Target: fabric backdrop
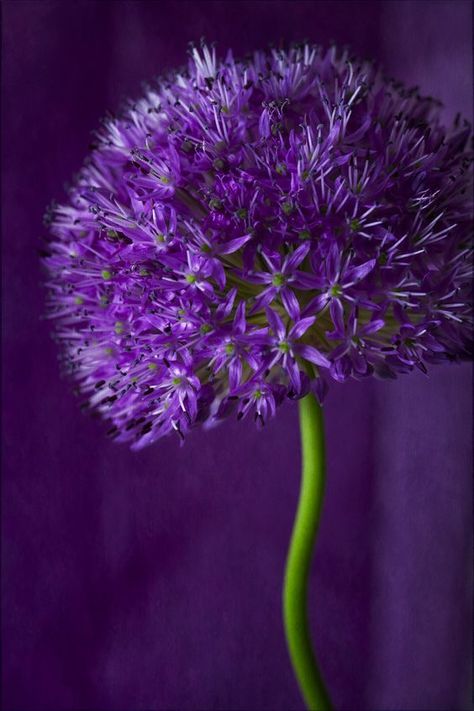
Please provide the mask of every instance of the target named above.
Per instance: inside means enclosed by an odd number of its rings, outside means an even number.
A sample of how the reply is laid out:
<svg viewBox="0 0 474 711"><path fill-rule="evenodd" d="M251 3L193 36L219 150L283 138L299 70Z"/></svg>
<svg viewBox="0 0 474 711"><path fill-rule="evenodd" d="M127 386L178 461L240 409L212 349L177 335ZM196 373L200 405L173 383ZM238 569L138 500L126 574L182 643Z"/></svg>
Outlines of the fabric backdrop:
<svg viewBox="0 0 474 711"><path fill-rule="evenodd" d="M349 43L358 54L380 60L392 75L444 100L446 121L459 112L472 115L471 3L459 1L351 2L134 2L22 0L3 3L3 468L3 689L5 710L302 709L302 704L286 652L280 610L282 576L299 486L299 441L296 405L287 404L261 433L249 422L228 421L210 432L194 431L183 448L171 438L136 454L106 439L104 424L81 413L70 383L61 379L48 321L42 320L44 297L38 258L44 210L50 201L63 199L63 185L79 167L101 117L127 94L140 95L141 81L184 61L188 41L204 37L240 54L273 42L306 38L319 43ZM428 378L418 373L390 383L370 382L334 386L325 406L328 443L328 487L310 588L310 606L313 635L334 704L338 709L470 709L472 441L471 368L466 365L433 368Z"/></svg>

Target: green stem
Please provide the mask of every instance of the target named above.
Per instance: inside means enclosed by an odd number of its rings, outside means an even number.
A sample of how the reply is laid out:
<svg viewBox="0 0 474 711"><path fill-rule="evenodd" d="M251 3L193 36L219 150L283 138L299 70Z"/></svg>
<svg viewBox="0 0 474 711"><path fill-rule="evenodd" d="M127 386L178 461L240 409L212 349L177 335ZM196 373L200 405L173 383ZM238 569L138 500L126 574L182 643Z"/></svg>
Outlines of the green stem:
<svg viewBox="0 0 474 711"><path fill-rule="evenodd" d="M308 580L314 544L319 522L324 490L325 470L325 453L323 419L321 408L313 395L309 394L299 401L299 408L302 454L302 474L300 496L286 566L283 596L283 608L286 638L293 667L306 705L312 711L326 711L331 709L331 704L321 676L311 644L308 622L306 597Z"/></svg>

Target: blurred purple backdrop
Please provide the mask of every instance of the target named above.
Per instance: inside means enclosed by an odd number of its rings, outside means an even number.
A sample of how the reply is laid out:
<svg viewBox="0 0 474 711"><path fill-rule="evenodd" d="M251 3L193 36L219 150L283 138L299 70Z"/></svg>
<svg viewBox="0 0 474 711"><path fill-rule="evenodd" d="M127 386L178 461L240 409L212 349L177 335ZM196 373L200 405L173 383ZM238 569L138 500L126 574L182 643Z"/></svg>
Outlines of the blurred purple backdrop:
<svg viewBox="0 0 474 711"><path fill-rule="evenodd" d="M288 404L261 434L251 424L230 421L209 432L194 431L184 447L169 439L137 454L107 440L102 423L81 414L70 384L59 377L55 348L42 317L44 296L38 259L44 209L52 198L61 199L63 185L80 165L100 117L126 94L140 94L140 82L184 60L187 42L204 36L239 54L273 41L307 38L317 42L350 43L358 53L379 59L391 74L444 100L447 121L459 110L472 119L471 2L133 2L27 1L3 3L3 461L3 690L5 710L298 709L303 708L287 656L280 613L280 594L285 558L299 487L297 408ZM433 368L429 378L417 374L392 383L356 383L334 388L327 401L328 489L309 594L314 637L334 703L338 709L470 709L471 587L470 575L472 430L471 367Z"/></svg>

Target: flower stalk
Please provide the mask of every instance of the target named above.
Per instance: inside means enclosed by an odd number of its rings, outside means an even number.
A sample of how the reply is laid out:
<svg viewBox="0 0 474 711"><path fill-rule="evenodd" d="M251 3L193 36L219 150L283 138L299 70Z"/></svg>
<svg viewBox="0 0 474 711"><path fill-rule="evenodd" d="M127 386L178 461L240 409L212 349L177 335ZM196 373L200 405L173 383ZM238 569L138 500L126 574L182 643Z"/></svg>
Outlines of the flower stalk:
<svg viewBox="0 0 474 711"><path fill-rule="evenodd" d="M325 483L325 451L323 417L321 408L313 394L309 394L299 401L299 410L302 456L302 470L300 496L286 566L283 595L283 614L287 644L293 667L303 697L308 708L312 711L328 711L331 707L329 696L324 684L312 647L308 622L307 601L307 589L315 539L319 526Z"/></svg>

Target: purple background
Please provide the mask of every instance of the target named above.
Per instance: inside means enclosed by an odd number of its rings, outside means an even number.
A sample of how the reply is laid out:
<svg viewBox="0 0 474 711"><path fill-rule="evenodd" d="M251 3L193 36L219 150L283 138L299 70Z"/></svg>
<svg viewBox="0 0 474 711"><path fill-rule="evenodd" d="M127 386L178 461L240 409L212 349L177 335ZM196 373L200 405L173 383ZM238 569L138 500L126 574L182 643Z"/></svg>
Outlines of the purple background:
<svg viewBox="0 0 474 711"><path fill-rule="evenodd" d="M63 197L62 186L79 167L99 118L126 94L140 94L140 82L184 60L187 42L203 35L238 54L280 39L349 42L360 55L377 57L393 75L445 100L447 120L458 111L471 115L471 4L467 2L67 2L3 2L3 289L3 692L5 709L298 709L303 708L287 657L280 613L280 589L299 483L297 408L288 404L261 434L249 423L228 422L210 432L194 431L183 448L172 438L137 454L107 440L102 423L81 414L69 382L61 380L48 322L41 321L44 296L37 254L46 204ZM314 637L335 706L342 709L470 709L472 441L471 367L465 365L433 368L429 378L416 374L392 383L356 383L334 387L327 401L328 488L309 594Z"/></svg>

